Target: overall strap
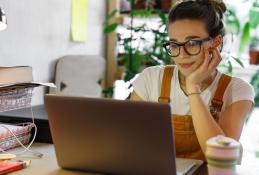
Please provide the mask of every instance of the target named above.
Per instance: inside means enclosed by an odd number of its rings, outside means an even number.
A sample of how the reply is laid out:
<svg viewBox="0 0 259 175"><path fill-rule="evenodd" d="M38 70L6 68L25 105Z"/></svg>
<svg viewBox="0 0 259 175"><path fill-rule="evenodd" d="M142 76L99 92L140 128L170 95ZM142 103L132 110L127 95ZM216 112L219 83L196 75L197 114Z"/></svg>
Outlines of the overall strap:
<svg viewBox="0 0 259 175"><path fill-rule="evenodd" d="M210 109L211 114L214 118L217 122L219 118L219 115L218 115L222 108L223 104L223 96L227 87L230 82L232 77L225 74L222 74L222 75L219 81L217 89L213 98L211 102Z"/></svg>
<svg viewBox="0 0 259 175"><path fill-rule="evenodd" d="M173 74L174 66L170 65L169 65L165 67L164 70L162 82L160 97L158 98L158 102L165 103L170 103L170 95L171 85L171 81Z"/></svg>

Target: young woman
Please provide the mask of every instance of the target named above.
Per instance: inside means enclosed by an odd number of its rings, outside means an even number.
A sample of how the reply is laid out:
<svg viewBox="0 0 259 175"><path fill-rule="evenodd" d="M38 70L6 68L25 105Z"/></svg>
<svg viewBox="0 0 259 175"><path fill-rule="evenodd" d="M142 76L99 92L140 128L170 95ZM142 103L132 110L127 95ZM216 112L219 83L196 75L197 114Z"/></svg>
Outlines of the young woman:
<svg viewBox="0 0 259 175"><path fill-rule="evenodd" d="M134 92L130 95L132 100L140 100L170 103L172 111L172 119L177 156L198 159L205 159L204 154L206 147L206 140L217 135L224 135L239 140L241 133L245 117L249 112L253 105L254 93L253 88L247 83L241 79L236 77L230 77L218 71L217 67L222 58L220 52L223 45L222 41L225 33L223 22L223 15L226 10L225 4L219 0L192 0L179 2L171 9L168 19L168 31L170 40L164 46L167 51L175 62L175 66L156 66L145 69L133 83Z"/></svg>

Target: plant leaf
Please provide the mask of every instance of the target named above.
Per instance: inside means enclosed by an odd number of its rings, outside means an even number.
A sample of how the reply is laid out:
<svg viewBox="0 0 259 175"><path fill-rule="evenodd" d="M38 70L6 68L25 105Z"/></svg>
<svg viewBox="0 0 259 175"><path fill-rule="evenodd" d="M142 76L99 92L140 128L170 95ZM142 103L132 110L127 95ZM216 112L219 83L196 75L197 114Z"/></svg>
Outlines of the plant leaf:
<svg viewBox="0 0 259 175"><path fill-rule="evenodd" d="M256 29L259 24L259 7L253 7L249 12L249 23L251 28Z"/></svg>
<svg viewBox="0 0 259 175"><path fill-rule="evenodd" d="M102 31L106 34L110 33L116 30L116 29L118 25L117 23L112 23L112 24L105 26L104 31Z"/></svg>
<svg viewBox="0 0 259 175"><path fill-rule="evenodd" d="M233 57L234 56L230 56L243 68L244 68L244 65L242 61L241 60L241 59Z"/></svg>
<svg viewBox="0 0 259 175"><path fill-rule="evenodd" d="M158 10L154 11L157 13L160 18L162 22L162 24L166 24L167 22L167 17L165 16L165 12L164 14L161 10Z"/></svg>
<svg viewBox="0 0 259 175"><path fill-rule="evenodd" d="M230 9L227 10L225 21L227 28L229 31L230 32L237 34L240 32L240 24L239 20L236 15L235 12L235 10L230 8Z"/></svg>
<svg viewBox="0 0 259 175"><path fill-rule="evenodd" d="M106 21L108 21L116 15L117 11L117 9L112 10L108 15L107 14Z"/></svg>
<svg viewBox="0 0 259 175"><path fill-rule="evenodd" d="M249 29L250 31L250 25L248 21L244 26L242 33L241 41L240 44L239 53L242 53L244 49L245 46L249 40L250 36Z"/></svg>
<svg viewBox="0 0 259 175"><path fill-rule="evenodd" d="M136 9L138 10L133 10L130 12L130 16L139 17L147 17L152 15L152 11L150 10L140 9Z"/></svg>
<svg viewBox="0 0 259 175"><path fill-rule="evenodd" d="M143 62L145 59L145 55L142 54L138 52L130 54L126 54L123 56L125 60L125 64L124 65L126 69L126 73L124 79L125 81L129 81L130 80L138 73L139 73L141 66L142 64L143 66ZM131 66L130 64L131 61Z"/></svg>
<svg viewBox="0 0 259 175"><path fill-rule="evenodd" d="M232 75L233 69L232 63L229 61L228 62L228 74Z"/></svg>

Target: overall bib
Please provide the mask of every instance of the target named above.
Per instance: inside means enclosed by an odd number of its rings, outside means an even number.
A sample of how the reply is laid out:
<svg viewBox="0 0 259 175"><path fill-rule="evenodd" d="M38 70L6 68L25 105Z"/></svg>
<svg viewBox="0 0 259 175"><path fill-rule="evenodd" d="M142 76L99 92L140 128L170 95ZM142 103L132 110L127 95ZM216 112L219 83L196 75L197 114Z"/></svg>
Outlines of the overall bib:
<svg viewBox="0 0 259 175"><path fill-rule="evenodd" d="M188 115L180 115L172 114L172 127L174 130L175 145L176 153L176 157L185 158L189 158L196 159L205 160L205 157L202 151L197 138L193 124L192 120L192 116ZM219 114L221 110L223 103L222 99L226 88L231 80L231 77L223 73L219 81L215 94L211 102L210 108L210 112L214 119L218 122ZM170 103L170 99L171 81L173 74L174 66L166 66L164 70L160 96L158 101L162 103Z"/></svg>

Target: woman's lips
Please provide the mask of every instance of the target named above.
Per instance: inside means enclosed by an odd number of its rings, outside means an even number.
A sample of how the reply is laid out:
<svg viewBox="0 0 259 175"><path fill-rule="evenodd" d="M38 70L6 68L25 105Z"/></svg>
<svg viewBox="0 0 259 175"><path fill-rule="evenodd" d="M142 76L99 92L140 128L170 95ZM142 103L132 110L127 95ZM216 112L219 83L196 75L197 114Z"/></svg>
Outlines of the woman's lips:
<svg viewBox="0 0 259 175"><path fill-rule="evenodd" d="M183 64L179 64L182 68L186 68L185 69L190 67L194 64L192 63L181 63Z"/></svg>

